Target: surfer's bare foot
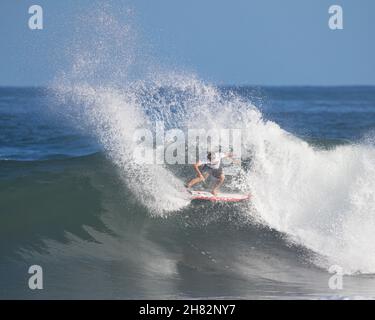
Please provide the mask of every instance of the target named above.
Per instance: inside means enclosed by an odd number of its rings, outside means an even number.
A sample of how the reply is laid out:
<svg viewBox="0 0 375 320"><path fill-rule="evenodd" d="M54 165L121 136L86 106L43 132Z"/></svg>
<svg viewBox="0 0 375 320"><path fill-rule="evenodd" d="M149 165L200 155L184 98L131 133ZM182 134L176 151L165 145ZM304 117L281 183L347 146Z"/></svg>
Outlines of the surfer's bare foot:
<svg viewBox="0 0 375 320"><path fill-rule="evenodd" d="M216 191L215 189L210 192L215 196L217 196L217 192L218 194L217 189Z"/></svg>

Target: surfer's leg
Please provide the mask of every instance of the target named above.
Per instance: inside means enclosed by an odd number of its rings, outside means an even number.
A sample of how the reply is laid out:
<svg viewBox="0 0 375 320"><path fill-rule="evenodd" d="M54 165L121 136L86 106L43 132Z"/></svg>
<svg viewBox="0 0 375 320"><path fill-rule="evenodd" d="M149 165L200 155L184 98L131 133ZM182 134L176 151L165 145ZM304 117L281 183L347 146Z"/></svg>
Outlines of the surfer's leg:
<svg viewBox="0 0 375 320"><path fill-rule="evenodd" d="M190 188L198 183L203 181L203 180L207 179L207 178L209 174L207 173L203 173L204 179L200 178L202 177L197 177L193 179L188 183L186 184L187 188Z"/></svg>
<svg viewBox="0 0 375 320"><path fill-rule="evenodd" d="M186 187L189 188L190 188L200 182L204 180L200 177L197 177L191 180L191 181L187 183Z"/></svg>
<svg viewBox="0 0 375 320"><path fill-rule="evenodd" d="M217 178L218 180L215 185L211 192L213 195L217 195L217 193L219 189L223 183L225 179L225 177L223 173L220 173L222 174L218 177Z"/></svg>

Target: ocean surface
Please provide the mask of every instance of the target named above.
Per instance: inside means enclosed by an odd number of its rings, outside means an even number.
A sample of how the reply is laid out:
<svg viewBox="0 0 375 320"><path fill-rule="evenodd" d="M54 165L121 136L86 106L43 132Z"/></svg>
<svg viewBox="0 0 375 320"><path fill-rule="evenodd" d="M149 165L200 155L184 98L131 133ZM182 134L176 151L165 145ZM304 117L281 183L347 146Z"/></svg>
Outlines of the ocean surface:
<svg viewBox="0 0 375 320"><path fill-rule="evenodd" d="M71 299L75 298L114 299L228 298L253 299L339 299L375 298L375 87L218 87L191 80L183 82L175 80L166 83L122 88L67 85L51 88L0 88L0 299ZM250 191L253 199L248 203L226 204L189 201L182 187L183 183L194 176L193 168L185 165L147 165L134 162L131 157L132 137L135 127L152 126L153 121L164 121L167 128L237 128L241 130L244 153L241 172L227 179L224 189ZM40 265L43 269L44 290L30 290L28 285L30 265ZM342 272L343 288L335 291L329 285L333 265Z"/></svg>

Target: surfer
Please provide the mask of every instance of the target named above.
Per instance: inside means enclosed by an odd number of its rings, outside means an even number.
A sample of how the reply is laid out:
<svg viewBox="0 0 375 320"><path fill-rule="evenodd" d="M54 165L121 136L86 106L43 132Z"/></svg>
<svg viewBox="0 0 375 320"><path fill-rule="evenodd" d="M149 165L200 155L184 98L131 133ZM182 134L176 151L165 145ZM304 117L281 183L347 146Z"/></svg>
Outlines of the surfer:
<svg viewBox="0 0 375 320"><path fill-rule="evenodd" d="M188 189L200 182L205 181L209 175L211 175L218 180L217 181L212 189L211 193L216 196L219 189L224 182L225 178L221 164L221 160L224 158L232 158L232 153L227 153L215 152L217 153L207 152L207 158L199 161L193 165L194 169L197 173L197 177L193 179L185 185Z"/></svg>

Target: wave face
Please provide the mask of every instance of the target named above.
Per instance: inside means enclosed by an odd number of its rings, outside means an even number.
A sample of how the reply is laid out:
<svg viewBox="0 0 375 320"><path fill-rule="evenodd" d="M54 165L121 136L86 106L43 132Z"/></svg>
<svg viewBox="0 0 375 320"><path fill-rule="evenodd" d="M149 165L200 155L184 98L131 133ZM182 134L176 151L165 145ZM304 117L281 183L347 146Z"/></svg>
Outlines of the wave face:
<svg viewBox="0 0 375 320"><path fill-rule="evenodd" d="M375 259L369 252L374 252L375 242L369 241L375 229L375 219L372 213L375 207L375 149L371 143L344 144L327 150L318 148L280 128L275 122L265 120L257 108L236 95L226 96L216 89L193 78L173 77L172 81L153 84L146 89L146 97L143 87L141 103L137 100L140 94L137 87L126 93L109 89L75 86L73 96L79 98L79 103L86 105L88 98L91 110L85 114L107 154L117 166L133 193L139 201L146 205L152 214L167 215L188 206L189 202L183 192L183 179L166 167L158 165L140 165L132 158L134 130L157 119L165 120L176 128L197 126L197 118L201 129L241 129L242 135L243 161L251 160L251 167L230 182L232 188L244 191L250 190L253 196L252 207L245 207L240 214L255 216L257 221L289 235L291 240L320 254L325 259L317 258L314 262L326 268L333 264L341 265L347 273L374 273ZM172 105L165 102L159 88L168 87Z"/></svg>
<svg viewBox="0 0 375 320"><path fill-rule="evenodd" d="M47 129L39 124L35 136L51 136L51 130L58 127L55 139L25 143L19 131L16 136L20 143L17 150L2 149L1 161L4 171L0 176L3 187L1 211L12 213L0 217L9 223L0 223L4 240L16 234L11 242L2 242L2 255L23 261L40 260L56 269L55 285L63 291L48 292L51 296L77 295L90 296L89 277L84 271L90 265L102 291L96 292L98 297L157 297L156 292L161 292L161 297L268 297L294 291L296 296L303 294L319 297L330 295L327 285L328 269L333 265L339 265L345 274L375 274L375 268L375 151L371 130L374 126L375 89L369 88L219 88L188 72L165 71L136 47L134 26L122 25L106 8L88 16L80 27L68 54L73 64L58 75L50 89L35 95L41 99L47 97L49 116L58 120ZM134 157L134 131L139 128L154 130L155 121L162 121L167 128L240 129L242 134L242 168L238 175L228 178L225 189L252 192L252 202L234 205L191 204L182 184L194 174L188 166L147 165L139 163ZM356 293L372 295L370 288L373 281L371 276L365 280L361 278L348 280L348 296ZM81 280L69 278L54 262L54 257L79 275ZM2 105L8 105L6 95L16 99L20 94L2 91ZM10 112L3 109L1 121L11 124ZM26 159L21 156L24 148L33 150ZM18 224L19 219L28 221L29 229ZM1 266L3 275L12 262ZM70 288L60 288L63 282L71 284ZM10 128L7 140L15 132ZM24 295L11 290L16 297ZM107 273L114 281L106 280Z"/></svg>

